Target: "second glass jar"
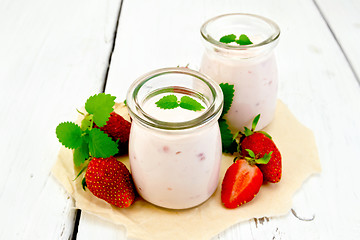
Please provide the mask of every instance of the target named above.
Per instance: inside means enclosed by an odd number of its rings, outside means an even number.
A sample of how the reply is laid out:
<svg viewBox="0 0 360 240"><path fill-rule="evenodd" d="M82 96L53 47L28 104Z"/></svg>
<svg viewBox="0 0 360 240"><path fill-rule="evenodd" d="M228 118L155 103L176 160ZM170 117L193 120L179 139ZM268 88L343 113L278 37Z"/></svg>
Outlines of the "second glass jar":
<svg viewBox="0 0 360 240"><path fill-rule="evenodd" d="M276 106L278 83L278 74L275 56L273 50L277 44L280 34L280 30L277 24L269 19L257 15L236 13L218 16L205 22L201 28L201 34L204 40L205 46L205 51L202 61L200 71L213 79L219 83L228 83L234 86L235 94L231 108L225 117L228 121L231 130L235 132L243 129L244 126L251 127L252 120L257 114L261 114L260 120L257 126L257 130L262 129L272 121ZM219 41L222 36L236 33L238 38L240 34L246 34L253 43L249 45L226 44Z"/></svg>

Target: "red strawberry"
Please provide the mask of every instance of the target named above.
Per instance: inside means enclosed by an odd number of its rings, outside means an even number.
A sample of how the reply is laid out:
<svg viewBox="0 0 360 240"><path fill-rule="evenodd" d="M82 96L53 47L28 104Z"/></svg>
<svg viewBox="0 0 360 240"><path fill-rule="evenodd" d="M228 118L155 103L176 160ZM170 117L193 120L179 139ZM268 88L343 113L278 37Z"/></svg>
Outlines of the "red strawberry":
<svg viewBox="0 0 360 240"><path fill-rule="evenodd" d="M89 190L97 197L104 200L109 203L121 208L125 208L130 206L134 202L135 196L134 188L131 176L129 171L123 163L119 161L114 157L107 158L94 158L89 162L85 177L86 184Z"/></svg>
<svg viewBox="0 0 360 240"><path fill-rule="evenodd" d="M279 151L273 141L262 133L256 132L251 135L246 137L241 143L241 154L245 156L249 155L246 149L249 149L253 151L256 157L256 158L260 158L269 153L272 152L271 157L268 163L266 164L259 165L259 167L262 172L264 177L264 181L275 183L280 181L282 172L281 155Z"/></svg>
<svg viewBox="0 0 360 240"><path fill-rule="evenodd" d="M230 208L235 208L239 206L252 200L256 195L259 191L263 181L263 175L259 168L255 165L251 165L244 159L238 160L229 167L226 172L222 183L221 200L225 207Z"/></svg>
<svg viewBox="0 0 360 240"><path fill-rule="evenodd" d="M278 149L275 144L267 133L260 131L254 132L255 127L260 115L258 115L254 120L253 125L251 130L245 128L245 137L242 141L240 145L241 151L241 156L250 156L248 151L246 149L251 150L254 154L256 158L262 158L266 154L271 154L271 158L267 164L258 165L263 174L264 180L270 182L275 183L280 181L282 173L282 166L281 155Z"/></svg>
<svg viewBox="0 0 360 240"><path fill-rule="evenodd" d="M126 120L121 116L118 114L114 112L112 112L109 119L104 126L99 129L103 131L104 132L115 141L118 141L119 149L119 154L123 154L127 153L128 149L128 144L130 132L131 123Z"/></svg>

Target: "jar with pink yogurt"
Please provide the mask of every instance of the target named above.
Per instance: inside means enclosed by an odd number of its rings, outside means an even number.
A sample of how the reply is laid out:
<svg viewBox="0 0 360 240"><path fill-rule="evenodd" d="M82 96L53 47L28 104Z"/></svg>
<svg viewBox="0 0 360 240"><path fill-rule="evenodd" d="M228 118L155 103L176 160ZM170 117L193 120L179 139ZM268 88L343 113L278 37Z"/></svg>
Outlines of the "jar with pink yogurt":
<svg viewBox="0 0 360 240"><path fill-rule="evenodd" d="M273 51L279 40L280 32L278 25L269 19L257 15L249 14L243 14L237 13L218 16L205 22L201 28L201 34L204 40L205 50L202 60L200 71L214 80L219 83L228 83L234 85L235 94L231 108L225 117L229 123L230 129L234 132L242 130L244 126L251 127L252 121L256 115L261 114L260 120L257 126L257 130L264 128L272 121L276 106L278 83L278 74L275 56ZM240 45L236 43L225 44L219 41L222 36L234 34L238 37L242 34L246 34L253 44L247 45Z"/></svg>
<svg viewBox="0 0 360 240"><path fill-rule="evenodd" d="M131 128L129 144L129 154L131 173L138 192L143 198L149 202L162 207L174 209L181 209L194 207L206 201L214 192L218 186L220 166L222 154L220 130L218 122L223 106L223 97L222 92L218 84L199 72L184 68L166 68L153 71L141 77L129 88L127 98L127 106L133 121ZM189 110L181 107L170 109L159 108L156 103L164 97L170 95L176 96L179 100L183 97L192 98L202 105L202 109L198 111Z"/></svg>

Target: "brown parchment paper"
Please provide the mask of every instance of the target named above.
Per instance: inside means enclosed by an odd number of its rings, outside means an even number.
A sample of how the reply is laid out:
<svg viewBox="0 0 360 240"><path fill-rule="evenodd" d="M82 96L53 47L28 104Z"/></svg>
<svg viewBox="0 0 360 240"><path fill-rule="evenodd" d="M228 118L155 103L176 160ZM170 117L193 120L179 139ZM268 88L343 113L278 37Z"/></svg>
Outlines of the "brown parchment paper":
<svg viewBox="0 0 360 240"><path fill-rule="evenodd" d="M89 212L114 223L124 225L127 230L128 237L132 239L166 240L173 239L208 239L236 223L254 218L285 215L291 208L293 195L301 186L304 180L312 174L321 172L321 168L313 132L298 122L283 102L278 101L275 117L272 123L264 129L272 136L282 155L283 173L281 181L276 184L264 184L255 198L250 202L235 209L227 209L221 205L220 195L222 179L226 170L231 164L234 156L228 155L223 155L219 186L213 196L200 206L185 210L171 210L160 208L148 203L140 198L129 208L123 209L112 206L104 201L93 196L89 191L83 191L80 183L81 179L73 181L79 169L74 169L71 150L61 147L57 161L52 171L53 174L75 200L77 208ZM115 111L128 118L126 107L122 104L116 104ZM117 158L122 161L129 167L128 157Z"/></svg>

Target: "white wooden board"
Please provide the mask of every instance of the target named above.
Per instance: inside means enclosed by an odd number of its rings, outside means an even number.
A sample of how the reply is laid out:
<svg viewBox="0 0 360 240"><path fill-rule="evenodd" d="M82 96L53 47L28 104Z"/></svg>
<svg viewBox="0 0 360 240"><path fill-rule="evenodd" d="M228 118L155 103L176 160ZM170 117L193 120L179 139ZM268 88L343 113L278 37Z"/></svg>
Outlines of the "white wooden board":
<svg viewBox="0 0 360 240"><path fill-rule="evenodd" d="M355 73L360 85L360 47L359 43L360 35L360 1L356 0L346 0L342 1L334 0L315 0L329 26L346 55Z"/></svg>
<svg viewBox="0 0 360 240"><path fill-rule="evenodd" d="M351 187L349 183L355 182L359 163L351 156L359 156L358 141L360 134L358 122L360 111L358 104L360 100L360 89L345 58L313 1L234 1L149 1L134 0L124 1L112 60L106 88L106 92L117 96L119 100L125 99L126 90L137 77L156 68L189 64L194 68L198 67L203 49L199 32L200 25L207 19L223 13L236 12L246 12L260 14L275 20L280 26L282 31L280 43L277 50L280 78L279 96L290 108L302 123L311 128L315 134L323 167L323 174L309 179L295 197L293 207L299 218L311 219L315 216L313 221L300 220L291 213L283 217L258 219L236 225L215 237L217 239L357 239L359 232L356 227L359 223L357 201L360 193L358 188ZM105 227L89 223L93 220L84 215L81 220L79 230L79 239L92 239ZM352 167L343 163L345 158ZM111 235L111 228L107 228L107 234Z"/></svg>
<svg viewBox="0 0 360 240"><path fill-rule="evenodd" d="M108 66L108 58L111 51L113 37L120 1L116 0L97 1L95 0L63 1L51 0L1 0L0 5L0 110L1 115L0 130L1 135L0 146L1 157L0 178L0 239L69 239L73 232L74 218L73 201L49 173L55 161L60 146L55 135L55 127L62 121L73 121L77 115L76 108L81 107L89 95L102 91L105 74Z"/></svg>

